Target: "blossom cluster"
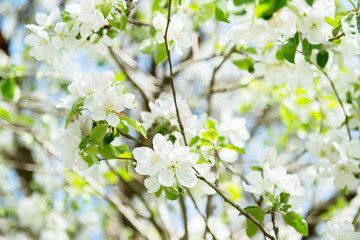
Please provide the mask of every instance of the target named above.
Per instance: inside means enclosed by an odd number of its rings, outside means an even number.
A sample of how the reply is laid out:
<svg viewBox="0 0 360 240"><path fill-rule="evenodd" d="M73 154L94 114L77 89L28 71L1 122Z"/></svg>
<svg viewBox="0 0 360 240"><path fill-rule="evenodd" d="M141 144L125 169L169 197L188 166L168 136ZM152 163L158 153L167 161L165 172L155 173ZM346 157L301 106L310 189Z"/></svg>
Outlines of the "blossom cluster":
<svg viewBox="0 0 360 240"><path fill-rule="evenodd" d="M248 174L245 178L247 180L243 184L245 191L252 193L256 195L263 196L267 204L273 205L274 203L272 200L266 201L266 199L272 199L272 197L279 195L282 193L288 193L290 197L287 202L287 203L291 205L291 208L297 211L299 210L298 204L305 199L305 192L304 188L300 184L300 180L296 174L287 174L286 170L283 166L279 166L271 169L268 162L265 162L262 169L262 174L258 171L253 171Z"/></svg>
<svg viewBox="0 0 360 240"><path fill-rule="evenodd" d="M151 193L158 191L161 185L166 187L179 186L190 188L194 187L197 182L197 178L193 168L198 160L199 155L190 151L190 148L185 146L180 146L179 141L173 144L160 134L156 134L153 139L153 149L146 147L138 147L133 150L133 154L137 164L135 171L142 175L150 176L145 179L144 185L148 190Z"/></svg>
<svg viewBox="0 0 360 240"><path fill-rule="evenodd" d="M81 98L83 102L83 108L92 112L92 119L95 121L106 120L110 126L117 126L120 122L120 114L127 108L133 108L134 106L135 95L132 93L127 93L123 83L116 81L114 73L111 71L107 71L102 76L98 74L94 75L89 74L85 74L81 77L75 78L68 88L70 95L65 98L61 99L62 103L57 106L69 109Z"/></svg>

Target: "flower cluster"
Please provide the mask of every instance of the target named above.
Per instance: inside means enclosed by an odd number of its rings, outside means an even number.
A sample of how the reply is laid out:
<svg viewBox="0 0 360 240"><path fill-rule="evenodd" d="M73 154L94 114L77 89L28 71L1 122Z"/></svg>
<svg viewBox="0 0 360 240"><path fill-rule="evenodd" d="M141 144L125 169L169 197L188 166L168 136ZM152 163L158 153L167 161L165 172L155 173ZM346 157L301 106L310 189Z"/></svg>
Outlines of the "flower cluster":
<svg viewBox="0 0 360 240"><path fill-rule="evenodd" d="M344 139L345 135L338 131L329 131L326 135L314 134L310 135L307 146L311 153L317 158L316 165L320 176L325 177L334 177L334 183L335 187L341 189L347 187L351 189L355 188L357 185L357 181L356 176L360 171L358 164L358 160L360 157L360 143L359 139L354 139L350 140Z"/></svg>
<svg viewBox="0 0 360 240"><path fill-rule="evenodd" d="M265 162L263 167L262 174L258 171L252 171L245 177L247 182L243 182L244 190L253 194L263 196L265 200L267 204L271 203L271 205L275 204L276 194L278 197L280 193L286 193L290 195L290 199L286 202L291 205L292 208L296 210L299 208L298 205L304 199L305 195L305 190L300 184L300 180L296 174L287 174L286 169L281 166L271 169L268 162ZM266 201L268 199L270 201Z"/></svg>
<svg viewBox="0 0 360 240"><path fill-rule="evenodd" d="M121 112L126 108L133 108L134 106L135 95L131 93L126 93L124 84L115 80L115 76L112 71L108 71L101 75L94 75L86 74L80 78L76 78L68 88L70 95L63 99L61 104L57 105L60 107L64 107L68 109L81 98L83 101L83 108L87 109L92 112L92 119L95 121L106 120L109 125L114 126L119 125Z"/></svg>
<svg viewBox="0 0 360 240"><path fill-rule="evenodd" d="M101 0L81 0L81 1L66 5L65 11L60 14L60 11L56 6L48 16L43 13L36 13L36 23L39 25L31 24L26 26L32 33L25 37L25 43L32 47L28 55L35 57L37 60L51 62L60 60L61 50L65 47L77 49L88 46L88 43L101 44L100 49L107 49L102 46L110 46L115 42L111 41L117 36L118 31L112 27L106 28L103 26L109 26L109 20L117 29L120 21L119 14L109 14L113 6L115 6L115 1Z"/></svg>
<svg viewBox="0 0 360 240"><path fill-rule="evenodd" d="M174 145L161 134L156 134L153 139L153 149L146 147L138 147L133 150L133 155L137 162L137 165L135 171L142 175L147 175L151 177L146 178L144 183L149 192L152 193L158 191L161 185L166 187L179 186L190 188L194 187L197 182L197 178L193 169L199 157L198 154L190 152L190 147L181 146L176 141Z"/></svg>
<svg viewBox="0 0 360 240"><path fill-rule="evenodd" d="M150 129L153 125L161 125L163 124L168 125L168 128L175 128L176 131L180 131L178 124L175 106L173 98L170 94L165 94L160 96L160 98L156 99L154 103L152 102L149 103L150 112L141 112L141 118L143 121L143 125L146 129ZM195 136L197 132L198 128L196 127L198 124L197 120L197 116L193 115L186 102L178 95L177 102L181 119L185 129L186 136L190 138Z"/></svg>

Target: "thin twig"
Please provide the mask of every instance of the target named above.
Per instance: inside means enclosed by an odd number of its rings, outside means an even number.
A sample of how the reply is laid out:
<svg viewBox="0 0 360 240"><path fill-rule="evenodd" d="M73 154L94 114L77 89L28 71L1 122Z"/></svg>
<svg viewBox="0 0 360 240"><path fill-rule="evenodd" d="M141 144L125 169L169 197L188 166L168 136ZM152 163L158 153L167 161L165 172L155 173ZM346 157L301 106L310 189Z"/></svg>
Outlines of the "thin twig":
<svg viewBox="0 0 360 240"><path fill-rule="evenodd" d="M338 39L346 35L344 34L346 33L343 33L335 37L329 39L328 41L332 42L333 41Z"/></svg>
<svg viewBox="0 0 360 240"><path fill-rule="evenodd" d="M141 22L130 18L128 16L127 18L127 22L140 27L141 26L151 26L150 24ZM123 14L121 9L118 7L116 7L115 10L116 10L120 13Z"/></svg>
<svg viewBox="0 0 360 240"><path fill-rule="evenodd" d="M208 232L212 235L213 239L214 240L216 240L217 239L215 235L212 232L208 225L208 221L207 217L203 214L202 215L201 211L198 206L195 200L195 199L191 193L189 189L188 192L187 190L188 194L194 205L199 214L203 219L205 223L205 226Z"/></svg>
<svg viewBox="0 0 360 240"><path fill-rule="evenodd" d="M180 195L179 200L182 216L184 224L184 236L182 238L183 240L187 240L189 239L188 228L188 224L187 209L185 204L184 197L183 195Z"/></svg>
<svg viewBox="0 0 360 240"><path fill-rule="evenodd" d="M279 237L279 230L277 226L276 227L275 216L276 213L273 211L271 211L271 220L273 225L273 229L275 234L276 240L277 240L281 239Z"/></svg>
<svg viewBox="0 0 360 240"><path fill-rule="evenodd" d="M349 124L348 126L349 116L347 114L342 101L338 93L334 83L325 70L320 67L320 66L315 63L311 61L310 62L310 63L320 70L325 76L329 81L334 92L338 101L339 102L343 112L345 116L345 124L350 141L352 139L350 131Z"/></svg>
<svg viewBox="0 0 360 240"><path fill-rule="evenodd" d="M194 169L197 173L197 177L208 185L213 189L222 197L224 201L228 203L237 210L248 219L252 221L255 224L255 226L256 224L266 237L272 240L276 240L275 237L268 233L268 232L262 224L256 219L242 208L238 205L232 201L217 187L213 184L208 181L207 179L200 175L198 173L196 169Z"/></svg>
<svg viewBox="0 0 360 240"><path fill-rule="evenodd" d="M168 10L167 23L165 32L164 37L166 50L168 58L169 67L170 71L170 80L175 107L178 121L182 136L183 136L185 145L187 146L187 142L185 134L183 125L181 119L177 103L175 86L174 85L174 78L172 66L171 57L169 48L168 43L168 32L171 19L171 15L170 17L171 11L171 6L172 0L169 0L168 6Z"/></svg>
<svg viewBox="0 0 360 240"><path fill-rule="evenodd" d="M208 116L211 116L212 110L211 108L212 98L214 91L215 80L215 76L217 72L225 62L236 49L236 46L233 46L227 55L225 55L222 61L219 65L214 68L210 82L210 89L207 98L208 106L208 110L207 112Z"/></svg>

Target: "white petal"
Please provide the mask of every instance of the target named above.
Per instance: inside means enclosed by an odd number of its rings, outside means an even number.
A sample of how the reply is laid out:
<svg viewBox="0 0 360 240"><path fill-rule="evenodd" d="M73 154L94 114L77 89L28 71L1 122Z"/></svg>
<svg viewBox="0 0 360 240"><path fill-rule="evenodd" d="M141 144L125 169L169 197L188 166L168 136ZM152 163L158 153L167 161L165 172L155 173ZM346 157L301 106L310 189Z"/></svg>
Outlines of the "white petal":
<svg viewBox="0 0 360 240"><path fill-rule="evenodd" d="M149 193L153 193L157 191L158 191L159 187L160 189L160 184L156 176L152 176L150 177L145 179L144 182L145 187L147 188Z"/></svg>
<svg viewBox="0 0 360 240"><path fill-rule="evenodd" d="M177 171L176 176L180 184L185 187L191 188L195 186L197 182L197 178L193 169L189 167L190 168L182 168Z"/></svg>
<svg viewBox="0 0 360 240"><path fill-rule="evenodd" d="M109 125L114 126L114 127L117 126L120 122L120 118L114 113L110 113L106 118L107 121Z"/></svg>
<svg viewBox="0 0 360 240"><path fill-rule="evenodd" d="M167 187L169 187L173 185L174 179L174 172L172 170L168 169L164 169L162 170L161 170L159 175L158 178L159 182L163 185Z"/></svg>

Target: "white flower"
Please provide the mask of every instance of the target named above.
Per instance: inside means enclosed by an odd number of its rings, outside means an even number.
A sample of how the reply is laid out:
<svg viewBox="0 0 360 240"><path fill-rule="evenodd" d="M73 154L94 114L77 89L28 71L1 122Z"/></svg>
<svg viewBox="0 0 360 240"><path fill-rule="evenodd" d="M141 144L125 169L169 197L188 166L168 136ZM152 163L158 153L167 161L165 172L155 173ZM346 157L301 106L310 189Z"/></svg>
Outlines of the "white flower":
<svg viewBox="0 0 360 240"><path fill-rule="evenodd" d="M152 25L156 28L155 29L164 33L166 28L167 23L167 19L161 14L162 13L156 12L154 17L152 21Z"/></svg>
<svg viewBox="0 0 360 240"><path fill-rule="evenodd" d="M117 126L120 121L120 117L117 115L121 112L126 108L132 108L134 99L135 99L135 95L131 93L123 94L124 86L122 85L115 85L107 88L103 91L97 91L90 97L86 99L84 103L84 107L93 112L92 119L96 121L106 120L109 125L113 126Z"/></svg>
<svg viewBox="0 0 360 240"><path fill-rule="evenodd" d="M154 150L147 147L140 147L133 150L134 157L137 161L137 165L135 169L139 174L146 175L150 175L150 178L147 178L144 183L149 192L156 192L161 185L169 187L174 185L175 179L182 186L190 188L194 187L197 182L197 178L193 169L199 157L198 154L190 152L190 147L180 146L177 141L173 146L170 141L166 141L166 138L160 134L156 134L153 140L153 144Z"/></svg>
<svg viewBox="0 0 360 240"><path fill-rule="evenodd" d="M195 175L195 171L191 168L195 166L195 165L199 157L197 154L190 152L190 147L180 146L181 147L176 147L170 152L168 157L166 166L160 171L158 179L161 184L168 187L172 186L174 184L174 180L177 179L180 185L186 187L191 188L195 186L197 182L197 178Z"/></svg>
<svg viewBox="0 0 360 240"><path fill-rule="evenodd" d="M273 188L273 186L269 165L268 163L265 163L263 167L263 175L258 171L253 171L250 173L245 177L247 181L250 184L244 183L243 183L245 191L259 195L261 195L265 193L266 192L271 192Z"/></svg>
<svg viewBox="0 0 360 240"><path fill-rule="evenodd" d="M335 11L335 5L333 1L323 0L316 0L312 7L305 10L306 16L300 18L298 24L299 30L307 35L308 41L312 44L319 44L325 42L327 42L330 35L332 31L332 27L325 21L325 17L329 17L333 18Z"/></svg>
<svg viewBox="0 0 360 240"><path fill-rule="evenodd" d="M143 175L153 175L159 172L162 166L164 159L167 155L169 151L172 146L171 142L167 141L165 137L159 133L154 136L153 141L153 146L154 150L150 148L146 147L138 147L133 150L133 155L137 162L137 167L136 165L135 171Z"/></svg>
<svg viewBox="0 0 360 240"><path fill-rule="evenodd" d="M360 240L360 233L356 232L355 233L354 227L349 221L345 221L340 223L335 223L331 221L329 221L326 226L327 234L327 239L330 240Z"/></svg>

